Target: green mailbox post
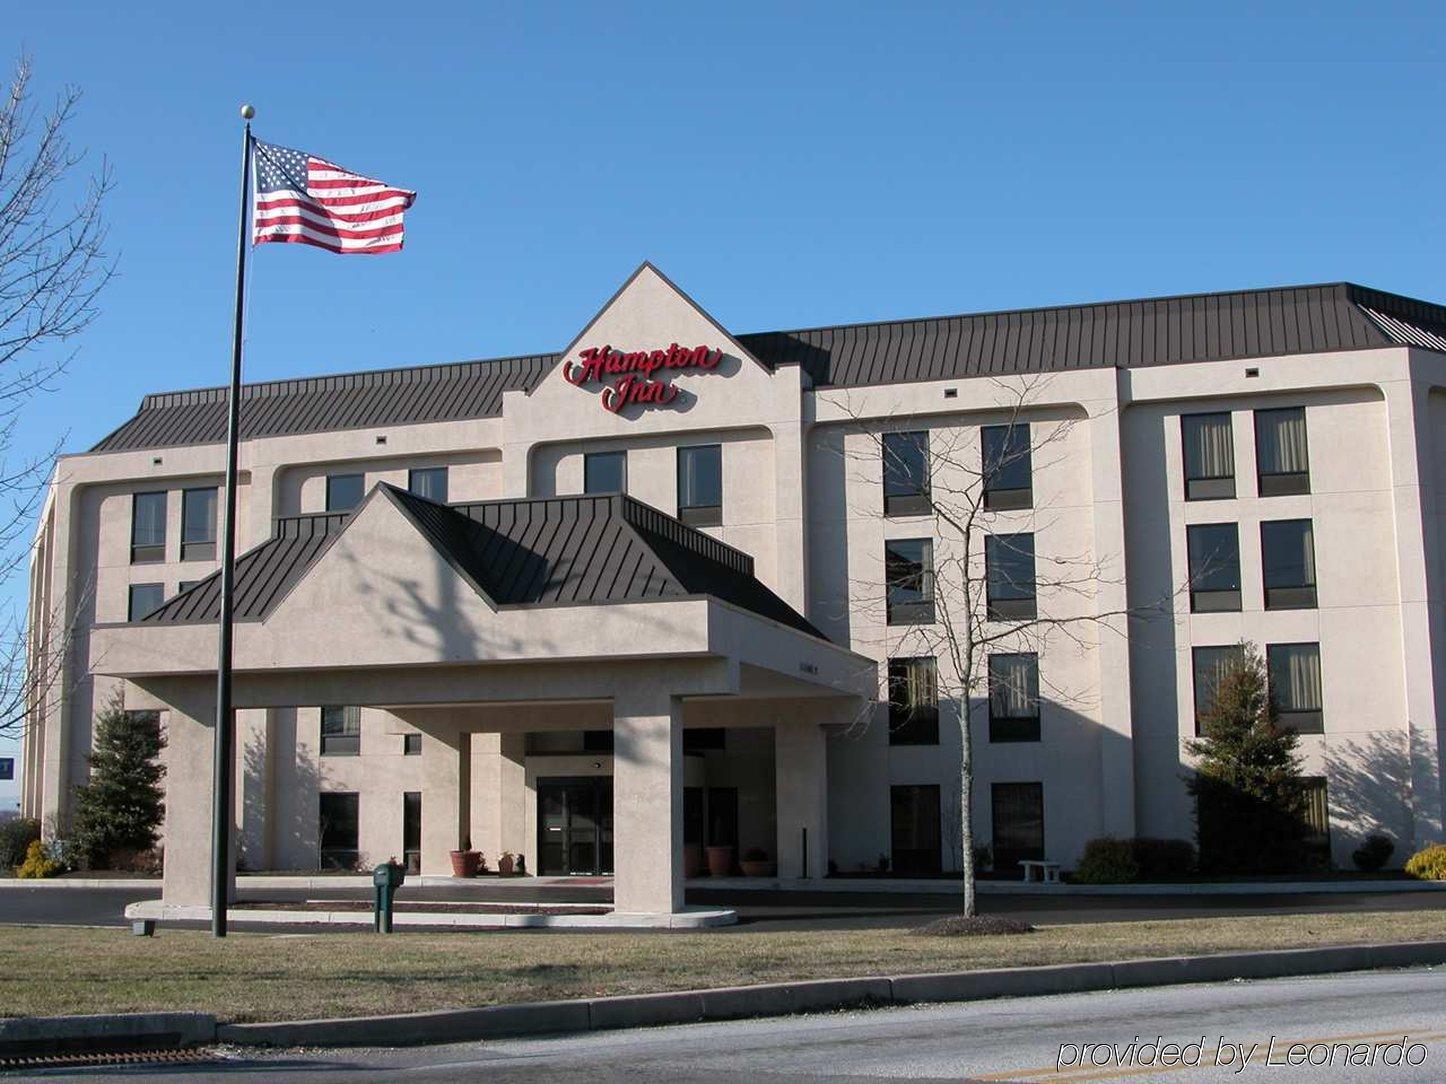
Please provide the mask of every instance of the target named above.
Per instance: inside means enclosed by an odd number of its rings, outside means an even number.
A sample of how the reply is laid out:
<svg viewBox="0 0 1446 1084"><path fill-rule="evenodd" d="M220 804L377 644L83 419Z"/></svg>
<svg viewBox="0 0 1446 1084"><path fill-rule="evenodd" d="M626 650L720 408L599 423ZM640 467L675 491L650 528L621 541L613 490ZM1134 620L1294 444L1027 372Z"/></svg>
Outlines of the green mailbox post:
<svg viewBox="0 0 1446 1084"><path fill-rule="evenodd" d="M393 926L393 907L395 892L405 882L405 867L393 860L375 866L373 873L374 899L374 923L376 932L391 933Z"/></svg>

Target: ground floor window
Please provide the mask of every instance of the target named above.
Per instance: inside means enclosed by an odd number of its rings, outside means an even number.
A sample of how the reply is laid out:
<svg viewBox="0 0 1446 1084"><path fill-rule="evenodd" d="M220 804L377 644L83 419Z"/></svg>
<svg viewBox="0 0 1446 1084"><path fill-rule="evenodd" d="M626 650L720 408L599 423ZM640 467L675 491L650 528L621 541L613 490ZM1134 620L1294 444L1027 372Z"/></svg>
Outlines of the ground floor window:
<svg viewBox="0 0 1446 1084"><path fill-rule="evenodd" d="M538 872L544 875L598 875L613 871L613 851L612 778L603 776L539 779L537 783L538 817Z"/></svg>
<svg viewBox="0 0 1446 1084"><path fill-rule="evenodd" d="M891 788L891 834L893 871L898 875L915 877L938 876L942 868L941 851L940 788L936 785L896 785Z"/></svg>
<svg viewBox="0 0 1446 1084"><path fill-rule="evenodd" d="M1313 865L1328 866L1330 861L1330 844L1327 783L1325 777L1305 777L1302 782L1305 801L1302 810L1302 816L1305 824L1304 843L1308 859Z"/></svg>
<svg viewBox="0 0 1446 1084"><path fill-rule="evenodd" d="M1003 872L1015 872L1022 860L1043 860L1045 856L1042 784L1037 782L1006 782L991 785L994 869Z"/></svg>
<svg viewBox="0 0 1446 1084"><path fill-rule="evenodd" d="M405 792L403 796L403 861L408 873L420 873L422 828L422 792Z"/></svg>
<svg viewBox="0 0 1446 1084"><path fill-rule="evenodd" d="M319 822L320 862L321 868L354 869L359 860L359 794L355 792L334 792L319 794Z"/></svg>

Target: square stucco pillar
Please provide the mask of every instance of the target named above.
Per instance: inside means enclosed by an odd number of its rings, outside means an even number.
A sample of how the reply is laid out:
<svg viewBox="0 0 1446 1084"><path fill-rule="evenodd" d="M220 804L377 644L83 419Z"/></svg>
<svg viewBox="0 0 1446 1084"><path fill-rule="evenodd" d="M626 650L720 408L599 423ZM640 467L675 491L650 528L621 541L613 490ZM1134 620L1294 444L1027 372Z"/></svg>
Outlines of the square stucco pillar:
<svg viewBox="0 0 1446 1084"><path fill-rule="evenodd" d="M202 696L168 708L163 723L165 730L165 846L163 866L163 902L170 905L211 906L211 849L214 709ZM235 848L233 844L228 859L234 871Z"/></svg>
<svg viewBox="0 0 1446 1084"><path fill-rule="evenodd" d="M503 851L526 855L529 870L535 869L534 848L526 846L525 831L526 816L525 733L484 733L472 734L471 775L471 836L473 847L482 852L491 867Z"/></svg>
<svg viewBox="0 0 1446 1084"><path fill-rule="evenodd" d="M827 757L826 736L823 728L811 719L780 721L775 728L776 823L777 835L777 873L780 878L821 878L826 876L829 853L827 825Z"/></svg>
<svg viewBox="0 0 1446 1084"><path fill-rule="evenodd" d="M450 852L460 848L468 828L469 796L464 793L470 772L470 752L468 735L448 727L434 729L417 726L422 733L422 811L421 870L424 875L451 875Z"/></svg>
<svg viewBox="0 0 1446 1084"><path fill-rule="evenodd" d="M683 828L683 772L681 702L664 692L640 690L618 696L614 702L614 910L621 913L668 914L683 908L682 842Z"/></svg>

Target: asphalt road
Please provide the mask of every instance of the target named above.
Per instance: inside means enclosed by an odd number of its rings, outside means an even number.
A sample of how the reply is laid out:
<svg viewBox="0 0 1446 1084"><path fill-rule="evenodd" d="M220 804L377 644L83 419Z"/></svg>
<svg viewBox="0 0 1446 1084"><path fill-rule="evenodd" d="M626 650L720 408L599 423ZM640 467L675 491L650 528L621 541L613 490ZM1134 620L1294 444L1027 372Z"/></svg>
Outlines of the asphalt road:
<svg viewBox="0 0 1446 1084"><path fill-rule="evenodd" d="M888 1078L947 1081L1215 1080L1425 1082L1446 1078L1446 969L1419 969L1032 998L635 1030L546 1039L497 1041L400 1050L321 1050L263 1053L221 1049L212 1061L167 1069L97 1070L47 1074L34 1080L114 1078L220 1082L249 1076L279 1082L319 1079L419 1081L482 1080L501 1083L543 1081L549 1084L629 1082L811 1081ZM1160 1037L1195 1067L1159 1069ZM1335 1062L1290 1066L1291 1056ZM1351 1057L1375 1057L1375 1066L1346 1064ZM1250 1060L1241 1072L1241 1046Z"/></svg>
<svg viewBox="0 0 1446 1084"><path fill-rule="evenodd" d="M1317 894L1265 896L1240 895L1120 896L986 895L979 897L981 912L1011 915L1042 924L1333 911L1446 910L1446 892L1405 892L1401 893ZM948 894L904 895L893 893L782 892L689 890L687 903L731 906L739 910L740 924L723 930L860 929L912 926L957 909L956 897ZM87 925L124 925L124 905L142 898L159 898L159 889L26 888L13 884L0 886L0 924ZM545 889L513 885L483 894L476 887L461 891L446 887L404 887L398 897L402 901L476 899L608 901L610 889L591 886ZM258 894L273 900L343 899L370 900L369 888L340 888L242 891L242 900ZM310 930L337 931L355 927L317 926Z"/></svg>

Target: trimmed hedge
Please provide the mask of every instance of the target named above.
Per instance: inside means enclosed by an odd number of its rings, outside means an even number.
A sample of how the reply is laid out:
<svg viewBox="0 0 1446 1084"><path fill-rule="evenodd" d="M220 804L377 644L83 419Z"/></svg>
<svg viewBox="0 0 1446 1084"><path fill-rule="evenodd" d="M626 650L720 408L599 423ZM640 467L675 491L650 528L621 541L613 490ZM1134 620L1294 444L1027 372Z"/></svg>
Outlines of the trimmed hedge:
<svg viewBox="0 0 1446 1084"><path fill-rule="evenodd" d="M1072 880L1078 883L1095 884L1110 884L1179 879L1187 876L1195 870L1195 849L1188 841L1145 837L1125 840L1105 837L1088 841L1078 866L1072 873Z"/></svg>

